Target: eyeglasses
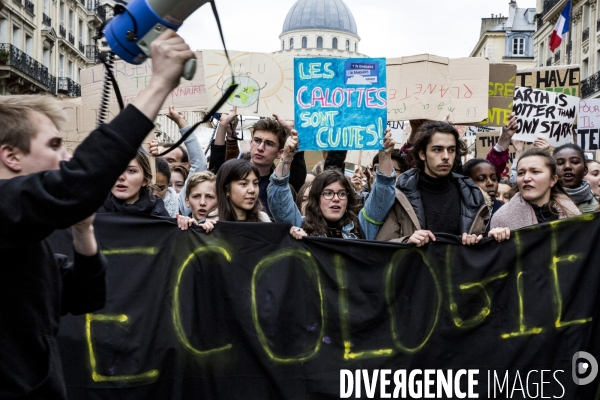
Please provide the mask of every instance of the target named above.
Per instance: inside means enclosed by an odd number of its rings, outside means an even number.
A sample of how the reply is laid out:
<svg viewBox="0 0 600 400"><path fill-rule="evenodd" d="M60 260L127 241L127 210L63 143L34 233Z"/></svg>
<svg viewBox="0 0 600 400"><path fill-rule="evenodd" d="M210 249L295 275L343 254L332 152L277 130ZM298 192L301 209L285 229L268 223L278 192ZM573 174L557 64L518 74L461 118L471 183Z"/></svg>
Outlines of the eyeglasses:
<svg viewBox="0 0 600 400"><path fill-rule="evenodd" d="M254 137L253 139L252 137L252 143L258 147L262 144L264 143L266 149L270 149L269 150L274 148L278 145L274 142L269 140L264 140L258 137Z"/></svg>
<svg viewBox="0 0 600 400"><path fill-rule="evenodd" d="M339 200L343 200L347 199L348 195L346 190L341 190L337 192L335 192L332 190L325 190L320 194L327 200L332 200L336 194Z"/></svg>

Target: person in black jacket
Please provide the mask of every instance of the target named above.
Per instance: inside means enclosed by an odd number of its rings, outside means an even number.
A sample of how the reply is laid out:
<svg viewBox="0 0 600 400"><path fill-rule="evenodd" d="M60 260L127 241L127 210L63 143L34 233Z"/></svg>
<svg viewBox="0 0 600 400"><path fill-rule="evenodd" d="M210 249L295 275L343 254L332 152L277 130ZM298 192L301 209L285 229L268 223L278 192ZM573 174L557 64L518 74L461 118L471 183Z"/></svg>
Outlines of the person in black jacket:
<svg viewBox="0 0 600 400"><path fill-rule="evenodd" d="M113 212L166 217L171 217L162 199L154 194L151 187L152 177L151 167L148 159L143 153L138 152L135 158L130 161L128 166L116 181L104 203L97 212L102 213L109 213ZM168 172L168 166L166 161L159 159L165 164ZM164 191L168 183L166 181Z"/></svg>
<svg viewBox="0 0 600 400"><path fill-rule="evenodd" d="M153 75L148 85L131 104L108 125L102 125L80 144L72 159L63 146L58 127L62 121L60 106L49 96L0 96L0 233L0 382L0 399L25 399L66 400L66 392L56 340L60 315L67 313L80 314L103 308L105 287L104 266L93 235L92 214L101 205L110 189L136 153L139 146L154 126L153 121L167 96L179 83L185 60L194 57L194 53L176 33L168 30L152 43ZM72 265L62 256L55 257L46 239L55 229L65 229L73 226L75 257Z"/></svg>

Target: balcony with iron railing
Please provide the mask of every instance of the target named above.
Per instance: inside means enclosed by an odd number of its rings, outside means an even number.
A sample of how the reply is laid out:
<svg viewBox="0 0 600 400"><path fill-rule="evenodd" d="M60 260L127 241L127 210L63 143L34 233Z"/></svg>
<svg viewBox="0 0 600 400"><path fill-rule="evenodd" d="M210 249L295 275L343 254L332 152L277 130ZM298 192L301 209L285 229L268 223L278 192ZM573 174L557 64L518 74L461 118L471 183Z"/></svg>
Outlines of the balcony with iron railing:
<svg viewBox="0 0 600 400"><path fill-rule="evenodd" d="M64 37L62 38L66 37L66 30L64 26L62 25L61 26L60 24L59 29L60 36Z"/></svg>
<svg viewBox="0 0 600 400"><path fill-rule="evenodd" d="M544 0L543 5L543 12L541 18L547 14L550 10L558 4L561 0Z"/></svg>
<svg viewBox="0 0 600 400"><path fill-rule="evenodd" d="M98 46L92 45L87 45L86 48L85 54L87 59L91 62L98 63L99 61L99 53Z"/></svg>
<svg viewBox="0 0 600 400"><path fill-rule="evenodd" d="M546 61L546 66L551 66L552 62L552 57L549 57Z"/></svg>
<svg viewBox="0 0 600 400"><path fill-rule="evenodd" d="M98 3L98 4L95 11L99 18L104 22L106 21L106 11L103 6Z"/></svg>
<svg viewBox="0 0 600 400"><path fill-rule="evenodd" d="M43 18L42 22L45 26L50 27L51 27L51 19L47 14L43 13Z"/></svg>
<svg viewBox="0 0 600 400"><path fill-rule="evenodd" d="M543 16L543 14L538 14L537 16L536 14L537 30L540 31L544 23Z"/></svg>
<svg viewBox="0 0 600 400"><path fill-rule="evenodd" d="M57 85L56 77L50 74L48 74L49 78L48 77L48 82L49 92L55 95L57 94Z"/></svg>
<svg viewBox="0 0 600 400"><path fill-rule="evenodd" d="M598 35L600 32L600 19L598 19L597 21L597 25L596 29L597 27L596 31Z"/></svg>
<svg viewBox="0 0 600 400"><path fill-rule="evenodd" d="M81 41L79 41L78 44L78 48L80 52L84 54L85 52L85 47Z"/></svg>
<svg viewBox="0 0 600 400"><path fill-rule="evenodd" d="M59 77L58 79L57 92L66 95L70 97L81 97L81 89L80 85L76 83L71 79L67 77Z"/></svg>
<svg viewBox="0 0 600 400"><path fill-rule="evenodd" d="M85 5L85 0L79 0L80 4L85 8L86 4Z"/></svg>
<svg viewBox="0 0 600 400"><path fill-rule="evenodd" d="M581 81L581 92L582 98L588 98L600 91L600 72L596 72L596 73Z"/></svg>
<svg viewBox="0 0 600 400"><path fill-rule="evenodd" d="M589 27L585 29L582 34L582 42L589 40L589 33L590 29Z"/></svg>
<svg viewBox="0 0 600 400"><path fill-rule="evenodd" d="M45 86L50 87L50 79L51 75L49 73L48 68L27 54L23 52L15 46L11 44L0 44L0 66L9 66L14 68L44 85Z"/></svg>
<svg viewBox="0 0 600 400"><path fill-rule="evenodd" d="M25 9L31 13L34 14L34 5L31 1L27 0L25 0Z"/></svg>
<svg viewBox="0 0 600 400"><path fill-rule="evenodd" d="M556 63L560 62L561 53L559 49L554 55L554 62Z"/></svg>
<svg viewBox="0 0 600 400"><path fill-rule="evenodd" d="M75 38L73 34L71 33L69 33L68 41L74 46L75 44Z"/></svg>

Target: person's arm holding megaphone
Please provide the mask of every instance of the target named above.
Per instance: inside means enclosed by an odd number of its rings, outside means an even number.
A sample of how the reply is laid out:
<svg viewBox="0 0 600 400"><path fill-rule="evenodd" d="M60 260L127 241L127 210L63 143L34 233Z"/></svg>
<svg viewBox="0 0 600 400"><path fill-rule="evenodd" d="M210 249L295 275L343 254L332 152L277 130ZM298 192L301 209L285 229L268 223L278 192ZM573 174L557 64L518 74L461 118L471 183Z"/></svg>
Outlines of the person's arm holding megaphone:
<svg viewBox="0 0 600 400"><path fill-rule="evenodd" d="M167 30L152 42L152 61L153 73L150 81L146 89L142 91L132 104L148 118L153 121L157 116L159 111L167 97L179 84L182 74L185 61L195 57L195 54L178 34L172 30Z"/></svg>

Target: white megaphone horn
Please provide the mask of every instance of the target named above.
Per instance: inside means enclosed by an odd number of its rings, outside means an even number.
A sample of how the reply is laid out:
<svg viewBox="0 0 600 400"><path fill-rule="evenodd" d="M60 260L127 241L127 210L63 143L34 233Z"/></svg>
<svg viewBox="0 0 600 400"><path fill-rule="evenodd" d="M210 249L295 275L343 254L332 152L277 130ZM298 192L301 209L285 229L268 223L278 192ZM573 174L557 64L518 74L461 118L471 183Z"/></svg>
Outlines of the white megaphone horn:
<svg viewBox="0 0 600 400"><path fill-rule="evenodd" d="M132 64L140 64L151 56L150 44L166 29L178 30L186 19L197 9L212 0L133 0L125 7L118 4L115 8L115 15L106 25L104 34L108 45L115 54L125 61ZM190 81L193 77L196 69L196 59L192 58L186 62L182 76Z"/></svg>

